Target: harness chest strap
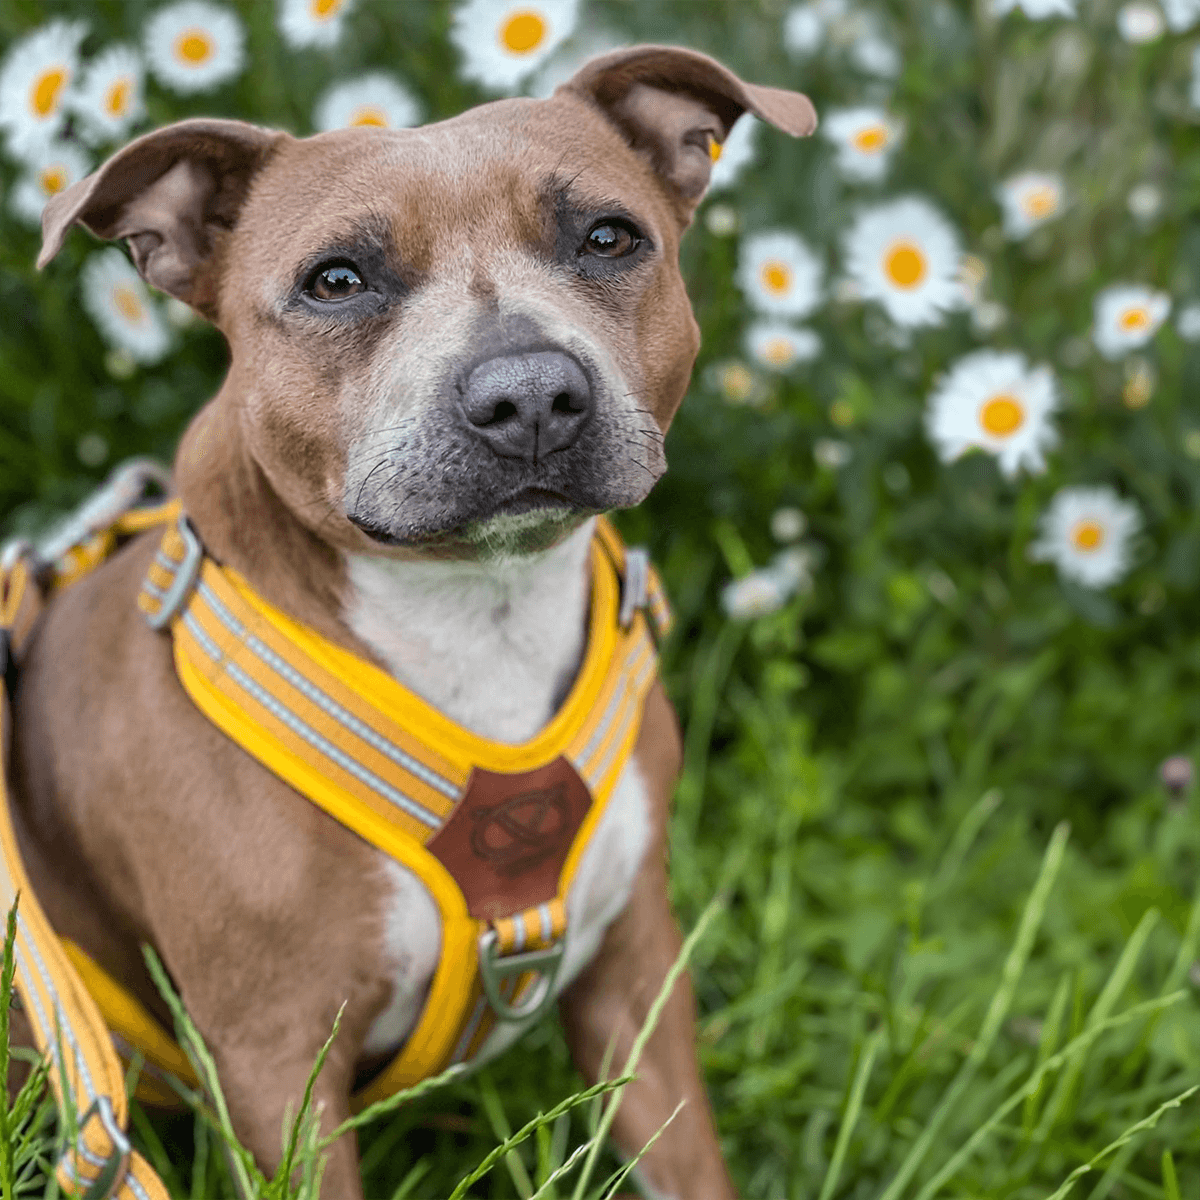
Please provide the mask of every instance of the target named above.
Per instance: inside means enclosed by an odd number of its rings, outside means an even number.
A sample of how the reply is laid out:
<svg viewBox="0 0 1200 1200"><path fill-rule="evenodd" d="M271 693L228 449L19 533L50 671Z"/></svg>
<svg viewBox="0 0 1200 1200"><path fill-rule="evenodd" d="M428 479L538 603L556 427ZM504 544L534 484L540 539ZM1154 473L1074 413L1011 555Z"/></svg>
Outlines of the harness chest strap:
<svg viewBox="0 0 1200 1200"><path fill-rule="evenodd" d="M544 731L528 742L513 746L477 737L416 696L379 668L317 634L261 599L237 573L208 558L185 517L167 527L138 601L152 626L171 629L176 672L194 702L215 724L293 787L420 878L438 905L442 921L441 955L424 1010L396 1060L355 1100L364 1105L474 1055L499 1019L524 1021L541 1009L563 951L567 890L636 741L643 703L656 673L655 647L645 613L667 620L665 601L643 552L626 550L607 521L599 522L591 553L593 589L587 651L572 693Z"/></svg>
<svg viewBox="0 0 1200 1200"><path fill-rule="evenodd" d="M47 919L31 887L18 850L7 788L11 716L7 687L0 687L0 908L7 911L19 897L15 946L15 981L39 1051L50 1059L50 1080L60 1111L67 1107L76 1114L77 1136L57 1165L58 1181L66 1194L100 1200L113 1195L121 1200L170 1200L166 1188L145 1159L132 1149L125 1133L128 1119L124 1071L100 1012ZM19 656L45 601L33 556L20 546L0 563L0 672L6 673Z"/></svg>

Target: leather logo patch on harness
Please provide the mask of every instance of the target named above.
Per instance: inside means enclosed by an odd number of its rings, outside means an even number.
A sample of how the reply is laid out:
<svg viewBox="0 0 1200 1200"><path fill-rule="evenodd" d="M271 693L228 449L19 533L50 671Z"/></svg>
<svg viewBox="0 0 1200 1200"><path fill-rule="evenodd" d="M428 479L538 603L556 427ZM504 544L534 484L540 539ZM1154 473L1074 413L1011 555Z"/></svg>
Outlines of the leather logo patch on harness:
<svg viewBox="0 0 1200 1200"><path fill-rule="evenodd" d="M520 793L497 805L475 808L470 814L475 824L470 840L472 849L477 857L492 864L502 874L511 876L535 865L569 839L570 805L565 786L561 784Z"/></svg>
<svg viewBox="0 0 1200 1200"><path fill-rule="evenodd" d="M488 921L553 900L565 861L593 801L590 792L570 763L563 756L531 772L505 774L474 768L462 799L425 847L446 867L464 893L471 915Z"/></svg>

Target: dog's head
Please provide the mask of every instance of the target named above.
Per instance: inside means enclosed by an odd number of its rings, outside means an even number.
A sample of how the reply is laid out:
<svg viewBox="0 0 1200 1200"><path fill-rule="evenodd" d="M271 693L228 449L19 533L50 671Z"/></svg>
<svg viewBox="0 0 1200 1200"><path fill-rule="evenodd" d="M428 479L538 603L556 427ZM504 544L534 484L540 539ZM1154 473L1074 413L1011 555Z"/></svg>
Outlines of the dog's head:
<svg viewBox="0 0 1200 1200"><path fill-rule="evenodd" d="M40 266L53 256L76 221L105 238L125 238L146 281L190 304L221 327L232 349L226 415L283 501L326 540L347 550L468 556L507 529L515 548L533 549L555 540L590 513L639 503L665 469L663 438L686 389L700 339L678 271L678 241L706 187L715 152L745 110L796 136L816 127L812 105L797 93L747 84L704 54L644 45L594 59L548 100L511 99L482 105L450 120L412 130L353 129L302 139L232 121L190 120L144 135L47 206Z"/></svg>

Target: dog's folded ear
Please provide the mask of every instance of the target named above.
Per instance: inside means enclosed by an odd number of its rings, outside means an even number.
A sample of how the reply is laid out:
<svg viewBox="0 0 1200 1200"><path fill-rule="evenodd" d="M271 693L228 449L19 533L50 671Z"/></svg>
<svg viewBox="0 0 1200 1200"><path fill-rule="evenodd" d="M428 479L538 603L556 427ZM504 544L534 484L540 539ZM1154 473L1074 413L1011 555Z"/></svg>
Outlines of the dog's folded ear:
<svg viewBox="0 0 1200 1200"><path fill-rule="evenodd" d="M127 145L89 176L49 200L42 217L43 243L37 264L40 269L58 253L72 224L81 223L101 238L127 238L136 267L146 281L211 316L215 315L217 274L212 261L220 233L233 227L251 180L286 135L234 120L190 119L150 132Z"/></svg>
<svg viewBox="0 0 1200 1200"><path fill-rule="evenodd" d="M740 115L747 111L793 136L809 135L816 129L817 117L811 101L801 93L744 82L717 61L699 52L671 46L643 45L616 51L590 61L560 89L581 96L595 104L615 123L634 149L648 156L657 173L673 190L685 213L690 213L706 189L717 150Z"/></svg>

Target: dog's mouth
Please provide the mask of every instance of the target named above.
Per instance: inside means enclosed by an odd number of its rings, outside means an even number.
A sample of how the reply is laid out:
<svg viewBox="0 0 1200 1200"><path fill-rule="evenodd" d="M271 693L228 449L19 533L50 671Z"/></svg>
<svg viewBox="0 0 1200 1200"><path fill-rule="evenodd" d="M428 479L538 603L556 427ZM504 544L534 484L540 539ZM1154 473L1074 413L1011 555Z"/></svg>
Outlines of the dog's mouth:
<svg viewBox="0 0 1200 1200"><path fill-rule="evenodd" d="M477 511L461 515L452 527L436 531L389 528L369 518L348 513L349 521L379 545L412 549L439 557L481 557L519 555L540 552L559 542L598 510L581 506L557 490L530 486L517 489Z"/></svg>

